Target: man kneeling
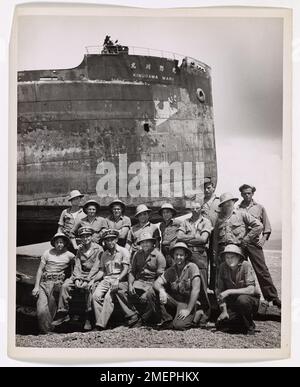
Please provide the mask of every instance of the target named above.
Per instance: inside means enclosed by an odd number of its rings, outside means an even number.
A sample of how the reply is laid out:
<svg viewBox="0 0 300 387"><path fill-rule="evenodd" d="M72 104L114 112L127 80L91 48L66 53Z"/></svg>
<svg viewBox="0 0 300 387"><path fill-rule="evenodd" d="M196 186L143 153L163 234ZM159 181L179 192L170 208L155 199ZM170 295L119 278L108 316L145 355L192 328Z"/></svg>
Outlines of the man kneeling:
<svg viewBox="0 0 300 387"><path fill-rule="evenodd" d="M201 277L199 269L197 265L190 261L192 253L184 242L178 242L170 249L170 253L174 260L174 265L167 269L154 283L154 292L149 300L154 311L160 320L158 326L172 328L179 330L183 330L192 327L196 311L196 307L201 285Z"/></svg>
<svg viewBox="0 0 300 387"><path fill-rule="evenodd" d="M253 314L257 312L259 305L260 295L255 285L255 280L252 267L250 263L244 260L244 256L240 247L232 244L226 246L222 254L225 261L221 265L219 270L217 286L217 291L216 291L221 312L216 324L216 327L221 330L229 331L248 334L255 334L255 324L253 320Z"/></svg>

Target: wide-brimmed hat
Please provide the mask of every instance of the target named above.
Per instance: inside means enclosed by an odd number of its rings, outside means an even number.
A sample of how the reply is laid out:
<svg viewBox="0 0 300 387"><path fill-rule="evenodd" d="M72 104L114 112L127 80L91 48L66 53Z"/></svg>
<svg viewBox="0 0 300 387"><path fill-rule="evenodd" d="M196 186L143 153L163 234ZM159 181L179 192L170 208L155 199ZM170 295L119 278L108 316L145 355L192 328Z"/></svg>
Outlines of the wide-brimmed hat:
<svg viewBox="0 0 300 387"><path fill-rule="evenodd" d="M220 207L222 204L230 200L236 201L235 202L239 200L239 199L233 196L232 194L227 192L228 193L224 193L220 195L220 202L218 206Z"/></svg>
<svg viewBox="0 0 300 387"><path fill-rule="evenodd" d="M139 244L143 241L150 240L154 242L155 242L155 237L154 239L152 233L148 232L145 232L141 234L137 241L137 244Z"/></svg>
<svg viewBox="0 0 300 387"><path fill-rule="evenodd" d="M87 214L87 208L89 205L93 205L96 206L96 213L98 213L100 209L100 205L97 201L93 200L88 200L88 201L84 203L83 207L83 211Z"/></svg>
<svg viewBox="0 0 300 387"><path fill-rule="evenodd" d="M257 190L256 189L254 186L247 184L243 184L243 185L239 187L239 191L241 192L245 189L249 189L249 188L251 189L253 193Z"/></svg>
<svg viewBox="0 0 300 387"><path fill-rule="evenodd" d="M166 203L162 204L162 205L158 212L161 217L162 215L162 211L165 209L171 210L172 211L174 216L178 213L177 212L176 210L171 203Z"/></svg>
<svg viewBox="0 0 300 387"><path fill-rule="evenodd" d="M55 247L55 243L54 245L56 239L59 238L60 238L64 239L65 243L65 246L69 244L70 241L68 237L64 234L60 232L59 232L55 234L52 238L50 242L53 247Z"/></svg>
<svg viewBox="0 0 300 387"><path fill-rule="evenodd" d="M95 232L94 231L91 227L81 227L80 229L79 227L78 234L77 232L78 236L87 235L91 235Z"/></svg>
<svg viewBox="0 0 300 387"><path fill-rule="evenodd" d="M184 250L187 254L188 255L188 259L190 259L192 255L192 253L191 251L186 244L187 243L182 242L178 242L176 243L171 247L169 251L171 256L173 256L175 249L180 248Z"/></svg>
<svg viewBox="0 0 300 387"><path fill-rule="evenodd" d="M136 217L140 214L144 212L149 212L150 214L151 210L144 204L140 204L142 205L138 205L136 209L135 217Z"/></svg>
<svg viewBox="0 0 300 387"><path fill-rule="evenodd" d="M75 198L79 197L81 198L85 196L79 192L81 191L77 190L72 190L69 195L68 200L69 201L73 200Z"/></svg>
<svg viewBox="0 0 300 387"><path fill-rule="evenodd" d="M243 253L241 248L239 246L232 244L230 244L224 247L226 248L221 252L221 256L225 254L226 253L234 253L241 256L244 260L245 258L245 257Z"/></svg>
<svg viewBox="0 0 300 387"><path fill-rule="evenodd" d="M110 211L112 211L114 205L117 204L121 206L122 210L122 212L124 212L126 207L125 203L119 199L114 199L109 205Z"/></svg>
<svg viewBox="0 0 300 387"><path fill-rule="evenodd" d="M119 231L117 230L108 230L104 231L104 232L102 236L102 239L113 238L118 238L119 236Z"/></svg>

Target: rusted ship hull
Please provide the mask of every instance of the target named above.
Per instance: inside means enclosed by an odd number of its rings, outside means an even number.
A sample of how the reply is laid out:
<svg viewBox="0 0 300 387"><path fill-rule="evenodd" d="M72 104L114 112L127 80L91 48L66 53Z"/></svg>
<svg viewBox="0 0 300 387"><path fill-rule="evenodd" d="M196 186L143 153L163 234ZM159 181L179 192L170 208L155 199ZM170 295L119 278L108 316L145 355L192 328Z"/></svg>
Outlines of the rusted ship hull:
<svg viewBox="0 0 300 387"><path fill-rule="evenodd" d="M211 78L209 67L203 64L179 64L178 60L158 57L122 54L114 55L85 55L83 62L75 69L57 70L25 71L18 73L18 165L17 182L18 218L17 241L18 245L48 240L55 230L60 211L67 205L66 196L71 189L78 189L87 194L86 198L97 198L105 209L113 197L120 196L128 206L129 215L137 204L144 202L156 209L166 199L179 208L184 208L186 198L183 186L182 195L174 194L175 177L170 168L170 195L164 195L165 178L162 169L154 179L151 169L152 162L165 163L171 167L173 162L190 163L202 162L204 166L203 173L217 181L216 157L214 131ZM130 168L135 162L143 162L147 169L147 186L140 196L132 196L129 191L131 181L135 175ZM104 193L99 182L105 175L103 168L104 162L111 162L115 167L115 186L109 187L109 191ZM197 184L194 168L191 175L192 184Z"/></svg>

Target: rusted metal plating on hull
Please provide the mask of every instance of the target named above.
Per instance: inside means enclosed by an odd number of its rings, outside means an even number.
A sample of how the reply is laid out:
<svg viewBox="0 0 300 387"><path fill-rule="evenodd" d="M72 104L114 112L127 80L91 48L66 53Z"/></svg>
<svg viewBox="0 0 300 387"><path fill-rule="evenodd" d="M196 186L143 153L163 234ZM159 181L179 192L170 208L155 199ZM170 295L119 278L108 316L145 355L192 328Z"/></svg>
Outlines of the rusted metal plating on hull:
<svg viewBox="0 0 300 387"><path fill-rule="evenodd" d="M152 162L203 162L205 175L210 176L216 181L217 177L210 72L208 66L205 71L183 64L179 66L177 60L145 56L123 55L86 55L82 63L76 69L62 70L49 70L18 72L18 204L35 205L67 205L66 194L75 187L92 198L97 196L96 187L101 175L96 173L100 162L112 161L116 168L116 192L112 192L111 196L120 196L119 165L126 155L128 167L132 162L143 161L150 167ZM132 199L130 195L121 197L127 204L133 206L145 201L157 206L165 197L152 198L150 193L151 181L149 181L149 196ZM179 206L185 205L182 198L173 197L170 201ZM103 197L100 202L105 206L111 201L111 197Z"/></svg>

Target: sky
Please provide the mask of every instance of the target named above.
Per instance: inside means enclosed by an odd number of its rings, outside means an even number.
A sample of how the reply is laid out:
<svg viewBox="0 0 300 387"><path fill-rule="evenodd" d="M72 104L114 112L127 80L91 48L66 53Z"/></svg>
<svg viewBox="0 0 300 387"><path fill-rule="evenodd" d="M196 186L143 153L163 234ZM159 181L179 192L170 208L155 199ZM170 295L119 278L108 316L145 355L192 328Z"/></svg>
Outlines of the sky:
<svg viewBox="0 0 300 387"><path fill-rule="evenodd" d="M244 183L254 184L257 189L255 199L266 207L274 229L280 230L281 226L282 107L282 54L283 46L282 37L283 31L281 18L213 18L153 17L110 17L22 16L20 19L18 40L18 70L68 68L76 67L82 60L86 46L101 45L107 33L124 45L158 49L178 53L198 59L211 67L218 173L217 194L230 191L239 196L238 187Z"/></svg>

